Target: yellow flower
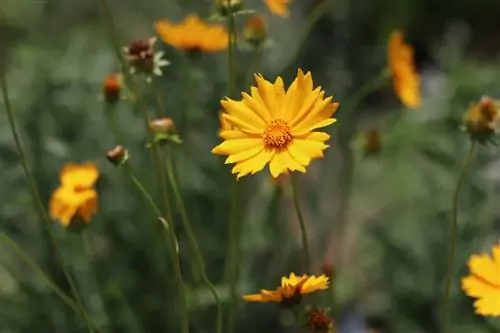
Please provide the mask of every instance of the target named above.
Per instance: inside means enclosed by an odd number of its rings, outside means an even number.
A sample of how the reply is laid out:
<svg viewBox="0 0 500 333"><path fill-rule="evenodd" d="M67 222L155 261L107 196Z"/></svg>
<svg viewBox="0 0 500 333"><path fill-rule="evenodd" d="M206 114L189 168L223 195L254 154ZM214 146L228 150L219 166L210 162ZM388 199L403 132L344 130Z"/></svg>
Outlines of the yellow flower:
<svg viewBox="0 0 500 333"><path fill-rule="evenodd" d="M49 209L51 218L57 220L65 227L69 227L76 218L81 218L84 222L89 223L92 217L97 210L97 192L92 188L99 176L97 166L93 164L87 163L82 165L74 164L70 164L66 165L62 168L60 177L61 185L54 191L50 200L50 207Z"/></svg>
<svg viewBox="0 0 500 333"><path fill-rule="evenodd" d="M471 274L462 279L462 288L468 296L478 299L474 303L476 314L484 316L500 316L500 245L495 245L492 250L493 256L484 253L479 255L472 255L468 263Z"/></svg>
<svg viewBox="0 0 500 333"><path fill-rule="evenodd" d="M388 60L390 69L392 73L394 90L404 105L414 109L421 107L420 86L420 79L419 75L416 71L414 63L414 56L412 46L405 44L403 35L401 31L397 30L390 35L388 46Z"/></svg>
<svg viewBox="0 0 500 333"><path fill-rule="evenodd" d="M257 87L251 87L251 94L242 93L242 101L228 99L220 101L226 112L221 116L234 126L234 129L221 131L220 135L225 141L214 148L211 153L228 156L226 164L236 163L231 172L238 174L237 178L260 171L269 163L271 175L275 178L289 170L294 171L305 172L312 159L323 157L323 151L329 146L324 143L331 137L326 133L313 131L332 124L337 120L332 118L339 105L332 102L332 97L325 98L320 86L313 90L313 81L310 72L304 74L299 68L297 77L285 93L283 81L279 76L274 83L269 82L260 75L255 75Z"/></svg>
<svg viewBox="0 0 500 333"><path fill-rule="evenodd" d="M257 302L292 302L300 301L302 295L322 290L326 290L329 285L329 278L324 275L316 276L311 276L307 275L297 276L293 273L290 273L289 277L282 277L281 282L281 286L274 290L268 290L262 289L260 294L254 294L244 295L243 297L246 301Z"/></svg>
<svg viewBox="0 0 500 333"><path fill-rule="evenodd" d="M197 15L190 15L178 24L173 23L167 20L159 20L154 23L155 29L161 39L166 43L171 45L176 48L192 51L213 52L221 51L227 48L229 39L228 34L223 26L219 24L209 24L204 22Z"/></svg>
<svg viewBox="0 0 500 333"><path fill-rule="evenodd" d="M289 14L289 10L288 5L290 1L291 0L265 0L265 2L269 10L273 13L279 16L284 17L288 17Z"/></svg>

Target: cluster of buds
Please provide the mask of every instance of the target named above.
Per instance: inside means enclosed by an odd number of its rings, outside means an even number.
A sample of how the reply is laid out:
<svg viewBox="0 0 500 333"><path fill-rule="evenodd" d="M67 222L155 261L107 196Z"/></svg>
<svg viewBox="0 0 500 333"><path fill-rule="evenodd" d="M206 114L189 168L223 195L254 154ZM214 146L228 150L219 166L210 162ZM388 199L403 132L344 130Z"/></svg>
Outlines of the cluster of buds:
<svg viewBox="0 0 500 333"><path fill-rule="evenodd" d="M331 317L328 313L328 309L322 309L314 306L308 308L306 314L305 322L308 330L313 333L330 333L334 331L333 321Z"/></svg>
<svg viewBox="0 0 500 333"><path fill-rule="evenodd" d="M153 134L153 144L162 144L170 142L181 143L182 141L179 136L176 132L176 128L175 124L171 118L165 117L163 118L155 119L149 123L150 128Z"/></svg>
<svg viewBox="0 0 500 333"><path fill-rule="evenodd" d="M129 46L124 48L127 62L128 61L130 68L132 74L137 73L141 73L147 75L148 79L153 74L158 76L162 75L161 67L169 65L169 61L163 59L164 52L161 51L155 52L154 45L157 39L154 36L146 40L137 40L132 42Z"/></svg>
<svg viewBox="0 0 500 333"><path fill-rule="evenodd" d="M251 16L247 21L245 25L243 33L245 41L252 46L257 48L262 46L267 39L267 28L264 19L261 15L255 15Z"/></svg>
<svg viewBox="0 0 500 333"><path fill-rule="evenodd" d="M239 12L240 12L243 7L243 1L241 0L216 0L216 3L218 11L222 16L233 15Z"/></svg>
<svg viewBox="0 0 500 333"><path fill-rule="evenodd" d="M467 112L464 119L464 128L470 136L472 140L475 140L483 144L492 140L494 134L498 131L500 123L500 102L495 100L487 96L483 96L479 102L472 105Z"/></svg>

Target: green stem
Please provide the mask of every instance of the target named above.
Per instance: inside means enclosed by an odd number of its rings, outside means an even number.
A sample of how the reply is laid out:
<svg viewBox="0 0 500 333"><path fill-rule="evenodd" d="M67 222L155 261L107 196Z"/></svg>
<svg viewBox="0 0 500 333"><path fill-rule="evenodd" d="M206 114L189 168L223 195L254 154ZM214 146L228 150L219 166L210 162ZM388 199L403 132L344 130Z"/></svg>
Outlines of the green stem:
<svg viewBox="0 0 500 333"><path fill-rule="evenodd" d="M259 65L261 53L261 46L256 46L253 51L252 60L245 80L245 84L244 89L246 89L251 85L254 75L256 72Z"/></svg>
<svg viewBox="0 0 500 333"><path fill-rule="evenodd" d="M461 187L470 167L474 154L476 145L476 141L472 140L466 157L462 166L453 198L452 205L452 231L446 277L445 284L445 291L443 303L443 333L449 333L450 323L450 309L449 311L450 298L451 284L453 268L453 263L456 250L458 234L458 203Z"/></svg>
<svg viewBox="0 0 500 333"><path fill-rule="evenodd" d="M348 100L348 101L344 103L345 107L343 107L344 111L342 112L351 112L371 93L383 87L387 82L390 77L390 72L388 68L384 68L379 74L371 80L362 85L359 89L354 92L352 96Z"/></svg>
<svg viewBox="0 0 500 333"><path fill-rule="evenodd" d="M303 249L304 263L306 271L306 274L311 274L310 259L310 253L307 232L306 227L302 211L300 207L298 195L298 187L297 182L293 173L290 178L291 178L292 189L293 195L293 199L295 208L299 222L301 231L301 236Z"/></svg>
<svg viewBox="0 0 500 333"><path fill-rule="evenodd" d="M11 246L26 263L30 266L33 271L41 276L50 286L53 290L62 300L65 303L75 312L79 313L80 309L78 305L74 301L71 297L70 297L60 288L51 279L30 257L20 246L7 235L4 233L0 233L0 240Z"/></svg>
<svg viewBox="0 0 500 333"><path fill-rule="evenodd" d="M144 198L154 212L157 217L163 216L162 215L162 213L160 209L156 204L145 188L140 181L139 181L128 162L127 162L123 164L123 166L127 174Z"/></svg>
<svg viewBox="0 0 500 333"><path fill-rule="evenodd" d="M236 27L235 18L232 12L227 15L227 29L229 34L228 55L228 97L232 97L235 93L236 83L236 71L235 64L236 32ZM229 6L229 0L228 3Z"/></svg>
<svg viewBox="0 0 500 333"><path fill-rule="evenodd" d="M165 116L165 105L161 96L160 89L158 85L157 81L158 80L153 77L152 79L151 77L151 85L154 91L156 101L157 105L157 109L156 118L161 118Z"/></svg>
<svg viewBox="0 0 500 333"><path fill-rule="evenodd" d="M117 124L116 119L116 115L115 113L116 109L114 105L110 105L106 102L104 108L105 115L107 118L112 131L115 137L115 141L117 144L121 144L125 143L122 140L121 133Z"/></svg>
<svg viewBox="0 0 500 333"><path fill-rule="evenodd" d="M6 73L0 72L0 87L6 110L10 127L21 162L25 177L28 181L31 193L41 219L45 222L49 237L54 248L63 273L67 282L85 320L89 332L94 332L93 326L90 318L85 310L73 279L65 265L59 245L52 229L52 222L46 210L36 186L35 181L28 167L26 157L19 138L16 127L10 102L5 74Z"/></svg>
<svg viewBox="0 0 500 333"><path fill-rule="evenodd" d="M222 333L222 310L220 298L214 286L211 282L206 272L204 260L200 249L192 228L190 220L182 197L179 190L173 170L172 154L167 151L167 173L172 189L183 223L183 225L187 235L189 244L192 252L195 256L203 281L212 294L217 304L217 326L216 333Z"/></svg>

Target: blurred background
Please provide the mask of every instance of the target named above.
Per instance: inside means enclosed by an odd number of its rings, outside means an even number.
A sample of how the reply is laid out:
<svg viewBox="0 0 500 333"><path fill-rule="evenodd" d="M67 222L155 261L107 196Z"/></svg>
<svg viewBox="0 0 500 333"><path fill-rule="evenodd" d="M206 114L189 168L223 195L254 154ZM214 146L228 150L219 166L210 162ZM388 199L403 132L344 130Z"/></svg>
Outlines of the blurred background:
<svg viewBox="0 0 500 333"><path fill-rule="evenodd" d="M333 137L324 159L313 162L306 175L299 175L300 197L305 212L314 259L314 274L333 269L333 291L318 296L322 304L332 307L339 333L394 332L437 332L451 228L451 199L469 140L460 127L465 110L483 95L500 96L500 2L496 0L324 0L295 0L290 3L290 16L286 19L270 14L261 0L246 0L245 7L255 9L265 17L271 42L260 54L257 62L244 46L237 49L238 90L248 90L249 72L256 71L273 80L278 74L289 84L299 68L312 71L315 82L341 103L337 123L329 129ZM95 161L100 168L98 213L82 234L68 232L55 222L53 226L65 257L85 303L100 332L179 332L177 294L162 228L124 172L107 163L104 154L116 144L106 120L101 92L104 78L120 69L95 1L65 0L2 0L0 6L0 70L6 71L15 116L30 166L45 203L58 185L58 171L67 162ZM225 271L232 177L222 158L209 153L218 142L220 99L227 95L227 53L223 52L192 57L158 41L157 45L172 63L158 81L168 116L173 118L184 141L176 150L175 163L181 188L210 277L226 304L230 296ZM281 276L300 271L300 239L288 180L273 181L267 171L241 179L237 211L241 243L238 293L248 293L277 286ZM480 146L459 200L459 240L452 290L452 332L476 333L499 331L500 322L473 315L473 302L459 290L459 277L467 273L466 261L472 253L487 252L499 236L498 204L500 185L498 148L493 145ZM48 284L8 244L0 244L0 333L62 332L86 332L83 321L54 294ZM69 291L42 221L38 220L4 111L0 113L1 227L64 290ZM401 29L414 49L422 83L423 107L416 111L404 108L392 91L391 83L364 98L355 110L343 112L342 103L387 65L387 36L395 29ZM207 0L108 0L122 45L154 35L153 22L158 19L180 20L193 12L207 19L213 15L213 3ZM129 101L121 101L116 110L125 145L131 151L131 162L146 187L159 199L141 115ZM183 270L189 299L192 332L213 332L216 307L193 265L183 228L177 227ZM237 301L235 333L299 331L286 326L277 305L248 303ZM380 149L368 156L358 138L361 132L380 130ZM154 113L155 99L144 84L144 95ZM245 15L237 18L239 28L245 24Z"/></svg>

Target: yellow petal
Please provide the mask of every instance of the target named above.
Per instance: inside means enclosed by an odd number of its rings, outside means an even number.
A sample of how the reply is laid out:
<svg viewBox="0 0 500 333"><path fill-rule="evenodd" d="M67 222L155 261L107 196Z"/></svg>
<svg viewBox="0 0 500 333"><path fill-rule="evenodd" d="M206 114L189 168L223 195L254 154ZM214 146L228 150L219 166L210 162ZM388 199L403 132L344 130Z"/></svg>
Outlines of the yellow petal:
<svg viewBox="0 0 500 333"><path fill-rule="evenodd" d="M304 166L308 166L311 160L311 156L308 154L306 150L301 150L295 143L295 139L293 143L287 148L291 156Z"/></svg>
<svg viewBox="0 0 500 333"><path fill-rule="evenodd" d="M302 294L310 293L315 291L327 289L329 285L329 278L324 275L322 275L318 277L315 276L311 276L302 284L301 291Z"/></svg>
<svg viewBox="0 0 500 333"><path fill-rule="evenodd" d="M264 300L261 294L248 294L243 296L244 300L252 302L266 302L268 301Z"/></svg>
<svg viewBox="0 0 500 333"><path fill-rule="evenodd" d="M476 314L484 316L500 316L500 295L497 290L497 293L487 295L477 300L474 304L476 310Z"/></svg>
<svg viewBox="0 0 500 333"><path fill-rule="evenodd" d="M338 121L334 118L326 118L328 119L319 120L318 122L311 124L306 124L295 127L297 128L292 128L291 134L295 137L300 137L306 135L316 129L322 128L330 125Z"/></svg>
<svg viewBox="0 0 500 333"><path fill-rule="evenodd" d="M227 140L223 142L211 150L213 154L224 155L229 155L238 153L249 149L255 147L262 145L262 139L254 138L246 138L242 139Z"/></svg>
<svg viewBox="0 0 500 333"><path fill-rule="evenodd" d="M263 150L258 154L244 161L238 162L232 170L233 173L238 173L237 177L238 179L248 174L254 174L259 171L262 170L272 157L274 153L273 151L269 151Z"/></svg>
<svg viewBox="0 0 500 333"><path fill-rule="evenodd" d="M306 154L311 158L319 158L324 156L323 154L323 150L324 150L329 146L321 142L312 140L306 140L294 139L294 141L293 146L294 146L299 150L305 154Z"/></svg>
<svg viewBox="0 0 500 333"><path fill-rule="evenodd" d="M224 113L223 116L224 118L234 125L239 128L240 131L251 134L258 135L262 134L264 130L264 128L262 128L257 124L250 123L242 121L240 118Z"/></svg>
<svg viewBox="0 0 500 333"><path fill-rule="evenodd" d="M298 138L296 139L311 140L319 141L323 142L326 141L330 139L330 135L324 132L312 132Z"/></svg>
<svg viewBox="0 0 500 333"><path fill-rule="evenodd" d="M239 101L234 101L229 99L227 100L221 101L221 104L227 113L236 117L243 122L247 124L250 124L255 127L263 131L264 131L266 127L266 123L254 110L250 108L243 102Z"/></svg>
<svg viewBox="0 0 500 333"><path fill-rule="evenodd" d="M74 186L78 185L80 187L92 187L98 179L99 174L98 169L96 164L90 163L86 163L82 164L68 164L64 165L61 171L60 176L60 180L63 186Z"/></svg>
<svg viewBox="0 0 500 333"><path fill-rule="evenodd" d="M250 108L262 118L266 123L271 121L271 115L269 111L266 107L263 102L260 98L255 98L244 92L242 94L243 100L247 105ZM255 89L256 90L258 88L252 87L251 90ZM255 92L256 96L260 97L257 92L256 94Z"/></svg>
<svg viewBox="0 0 500 333"><path fill-rule="evenodd" d="M479 255L472 255L468 263L471 272L477 276L492 284L500 284L500 262L495 262L489 255L485 254Z"/></svg>
<svg viewBox="0 0 500 333"><path fill-rule="evenodd" d="M249 135L251 138L251 135L248 134L240 131L238 130L222 130L219 134L221 138L226 140L237 139L249 138Z"/></svg>
<svg viewBox="0 0 500 333"><path fill-rule="evenodd" d="M286 160L283 153L281 152L276 152L274 156L271 160L269 166L271 174L274 178L277 178L280 174L285 173L287 169L287 165Z"/></svg>
<svg viewBox="0 0 500 333"><path fill-rule="evenodd" d="M264 148L264 147L265 146L261 145L260 146L256 146L240 152L235 154L230 155L226 160L225 162L226 164L230 164L243 161L248 159L256 155L261 152Z"/></svg>
<svg viewBox="0 0 500 333"><path fill-rule="evenodd" d="M261 98L264 104L269 111L271 115L274 119L281 117L281 111L278 106L277 101L275 89L274 85L269 82L263 78L260 74L256 74L255 79L257 83L258 94Z"/></svg>

